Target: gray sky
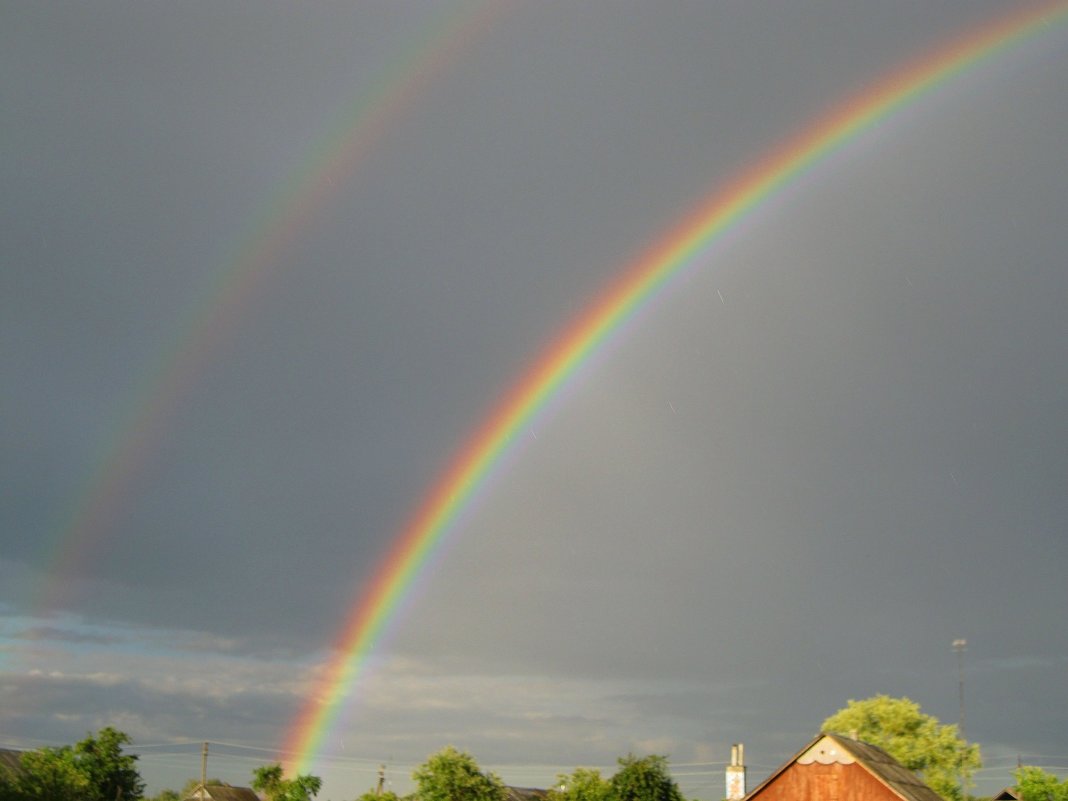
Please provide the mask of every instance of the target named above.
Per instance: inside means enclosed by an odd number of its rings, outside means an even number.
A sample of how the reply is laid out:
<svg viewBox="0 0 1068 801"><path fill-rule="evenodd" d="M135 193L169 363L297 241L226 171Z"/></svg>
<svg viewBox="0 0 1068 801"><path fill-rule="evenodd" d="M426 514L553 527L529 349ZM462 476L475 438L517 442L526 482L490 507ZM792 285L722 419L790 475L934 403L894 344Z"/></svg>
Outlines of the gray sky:
<svg viewBox="0 0 1068 801"><path fill-rule="evenodd" d="M498 11L445 1L342 4L7 3L0 28L0 102L3 106L0 322L0 747L69 743L107 724L134 736L152 793L199 774L199 741L213 742L210 773L237 784L274 756L346 617L405 522L455 452L544 347L640 253L718 187L822 112L902 63L1005 8L998 2L515 2ZM371 786L379 761L402 792L412 768L446 743L467 749L511 784L540 786L581 764L610 768L627 751L668 754L686 794L719 799L731 742L746 742L752 782L780 764L851 698L905 694L948 723L959 717L954 638L966 638L967 733L985 752L980 792L1007 785L1017 757L1068 773L1068 582L1068 383L1064 201L1068 187L1068 28L1063 23L945 83L772 200L588 363L531 430L423 577L320 755L325 799L351 797ZM137 467L121 480L103 522L78 541L69 522L177 346L180 350L261 211L351 109L405 63L442 21L485 21L393 114L361 160L231 304L196 368L162 399Z"/></svg>

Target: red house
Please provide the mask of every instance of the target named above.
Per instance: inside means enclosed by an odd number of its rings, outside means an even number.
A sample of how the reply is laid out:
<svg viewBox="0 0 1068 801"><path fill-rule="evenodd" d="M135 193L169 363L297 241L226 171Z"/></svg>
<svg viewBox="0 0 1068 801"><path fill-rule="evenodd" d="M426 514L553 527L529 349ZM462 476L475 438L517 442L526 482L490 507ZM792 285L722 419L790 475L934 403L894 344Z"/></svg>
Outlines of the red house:
<svg viewBox="0 0 1068 801"><path fill-rule="evenodd" d="M744 801L942 801L941 797L879 747L834 734L820 734L781 767L745 796Z"/></svg>

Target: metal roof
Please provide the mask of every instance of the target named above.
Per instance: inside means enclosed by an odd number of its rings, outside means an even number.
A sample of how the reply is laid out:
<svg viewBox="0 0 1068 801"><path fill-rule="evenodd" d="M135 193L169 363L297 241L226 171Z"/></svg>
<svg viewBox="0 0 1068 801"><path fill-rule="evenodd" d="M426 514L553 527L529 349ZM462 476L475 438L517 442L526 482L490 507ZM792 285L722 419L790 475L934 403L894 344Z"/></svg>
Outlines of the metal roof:
<svg viewBox="0 0 1068 801"><path fill-rule="evenodd" d="M262 801L252 789L245 787L235 787L227 785L209 785L203 788L199 787L187 796L186 801Z"/></svg>
<svg viewBox="0 0 1068 801"><path fill-rule="evenodd" d="M548 790L533 788L524 788L509 786L505 785L505 789L507 793L507 801L540 801L548 795Z"/></svg>
<svg viewBox="0 0 1068 801"><path fill-rule="evenodd" d="M7 749L0 749L0 769L5 769L10 772L15 773L22 773L21 757L23 752L17 750Z"/></svg>
<svg viewBox="0 0 1068 801"><path fill-rule="evenodd" d="M831 739L836 745L849 754L866 770L886 786L904 801L943 801L941 797L912 772L905 768L886 752L877 746L836 734L820 733L749 793L745 797L742 801L750 801L789 767L825 737Z"/></svg>
<svg viewBox="0 0 1068 801"><path fill-rule="evenodd" d="M875 745L834 734L828 734L839 746L854 756L859 763L906 801L942 801L941 797L936 793L911 771L905 768L885 751Z"/></svg>

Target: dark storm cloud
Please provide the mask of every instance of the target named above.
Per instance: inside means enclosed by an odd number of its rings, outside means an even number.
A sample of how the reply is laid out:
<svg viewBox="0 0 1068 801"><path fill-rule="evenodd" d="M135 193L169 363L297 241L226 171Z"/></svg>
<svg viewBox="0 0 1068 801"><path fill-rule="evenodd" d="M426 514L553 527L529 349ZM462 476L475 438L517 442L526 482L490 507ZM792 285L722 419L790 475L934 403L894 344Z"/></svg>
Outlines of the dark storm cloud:
<svg viewBox="0 0 1068 801"><path fill-rule="evenodd" d="M13 639L21 639L34 641L47 640L74 643L90 643L100 645L108 645L121 642L121 638L110 635L93 634L82 631L50 626L34 626L29 628L14 632L8 635Z"/></svg>
<svg viewBox="0 0 1068 801"><path fill-rule="evenodd" d="M141 742L185 736L203 729L211 720L212 737L222 741L235 738L254 743L271 745L277 720L291 713L292 698L262 689L232 686L230 682L191 679L185 684L143 677L133 678L118 673L98 672L45 673L33 671L21 676L7 676L4 683L5 732L23 742L42 742L71 743L106 725L116 725Z"/></svg>

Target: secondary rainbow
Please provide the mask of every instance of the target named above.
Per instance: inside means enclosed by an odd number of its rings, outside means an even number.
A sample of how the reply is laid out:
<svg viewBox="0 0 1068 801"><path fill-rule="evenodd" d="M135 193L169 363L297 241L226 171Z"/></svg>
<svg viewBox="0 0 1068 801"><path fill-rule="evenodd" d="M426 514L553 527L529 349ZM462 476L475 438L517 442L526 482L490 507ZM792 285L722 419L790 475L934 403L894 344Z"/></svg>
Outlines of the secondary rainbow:
<svg viewBox="0 0 1068 801"><path fill-rule="evenodd" d="M1068 3L1056 2L1020 9L970 31L888 75L813 122L710 196L656 244L621 272L620 278L544 351L540 359L516 383L455 456L401 532L370 585L352 608L334 645L334 658L326 665L287 734L281 753L289 769L303 773L310 767L324 739L334 725L354 682L364 674L369 658L410 589L485 480L533 418L573 374L620 326L656 295L668 281L707 256L722 235L801 174L807 173L846 143L957 74L1063 20L1068 13Z"/></svg>
<svg viewBox="0 0 1068 801"><path fill-rule="evenodd" d="M126 409L121 411L77 498L53 530L53 565L38 589L34 607L46 613L64 605L74 578L92 556L102 551L104 540L164 436L178 406L191 390L206 365L217 358L230 330L274 271L282 270L284 250L299 236L306 233L318 210L333 200L392 127L419 100L452 60L465 52L505 6L500 1L467 5L462 12L438 16L413 45L401 52L373 84L344 110L327 132L305 153L287 178L258 208L221 262L211 282L182 325L172 343L141 381Z"/></svg>

